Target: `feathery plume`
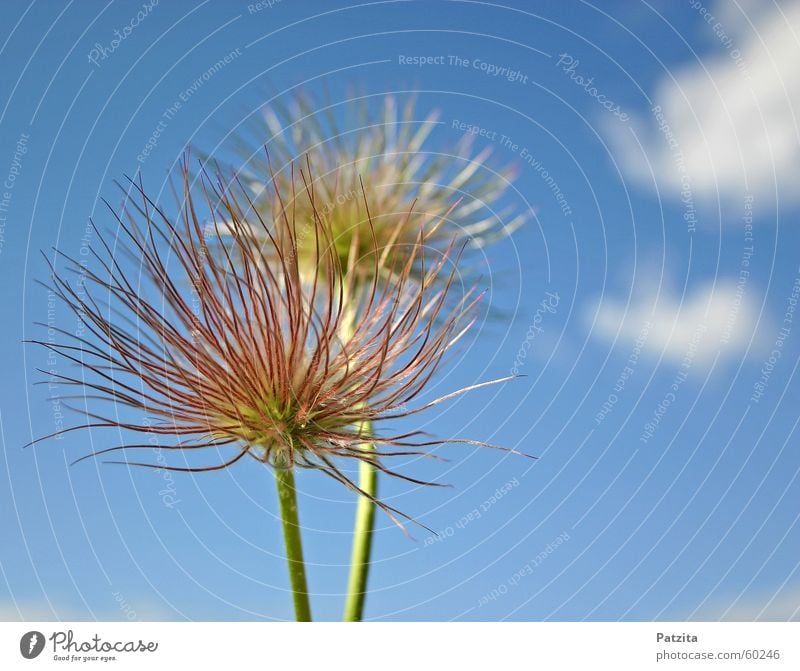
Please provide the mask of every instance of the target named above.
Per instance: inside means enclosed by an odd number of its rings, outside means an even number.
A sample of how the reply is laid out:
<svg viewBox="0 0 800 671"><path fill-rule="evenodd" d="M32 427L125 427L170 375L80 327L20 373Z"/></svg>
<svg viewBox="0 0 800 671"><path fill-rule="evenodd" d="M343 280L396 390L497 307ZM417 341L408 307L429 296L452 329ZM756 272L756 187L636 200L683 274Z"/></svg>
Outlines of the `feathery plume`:
<svg viewBox="0 0 800 671"><path fill-rule="evenodd" d="M132 182L123 212L114 214L120 231L113 245L98 231L99 246L91 250L93 268L61 253L69 270L82 276L80 291L52 266L52 289L81 321L83 334L60 330L63 342L34 341L80 366L78 375L54 375L59 384L79 390L86 421L58 432L107 427L126 430L142 436L171 436L177 441L160 448L182 452L185 465L152 464L126 455L154 447L145 439L101 449L80 459L125 453L125 460L111 462L191 472L220 470L248 457L279 469L308 468L322 471L350 489L369 497L395 520L406 515L360 490L341 467L348 460L361 460L390 475L418 484L431 484L390 468L390 458L410 455L433 456L429 448L447 442L485 445L465 439L439 440L414 431L389 436L377 429L365 435L364 427L415 414L469 390L503 380L475 384L426 403L413 404L442 364L444 355L472 324L477 297L473 288L452 303L445 300L456 275L460 250L452 241L433 259L426 258L426 227L421 225L401 256L379 245L373 221L367 216L367 235L371 246L369 282L360 277L355 263L344 267L331 222L320 213L314 179L305 170L290 185L273 180L273 216L266 219L244 185L203 178L200 185L192 184L184 161L177 216L171 217L147 195L141 182ZM299 231L301 223L311 229L306 241L319 272L309 276L301 272ZM218 463L197 466L188 456L206 450L224 454ZM111 404L113 412L87 408L89 403ZM350 243L353 250L364 242L355 234ZM412 281L412 267L421 268Z"/></svg>
<svg viewBox="0 0 800 671"><path fill-rule="evenodd" d="M374 235L380 248L400 249L396 244L414 246L420 222L432 224L426 235L427 245L445 247L455 238L471 240L468 252L512 233L528 219L528 213L516 213L511 205L493 211L517 174L515 168L509 164L492 171L488 163L491 146L477 153L473 148L475 135L467 133L448 151L432 151L425 146L438 121L438 111L417 120L415 100L411 97L400 112L394 96L382 95L378 112L370 111L369 95L344 102L348 131L342 132L335 117L338 105L323 105L301 92L285 104L278 100L269 105L233 139L235 149L245 163L239 174L251 193L255 207L266 221L280 219L282 205L274 201L266 176L275 167L273 177L282 193L291 193L294 177L290 166L302 156L309 157L316 170L313 186L315 192L314 213L308 198L292 204L300 221L310 221L314 215L322 218L330 230L343 266L349 265L347 255L352 249L359 258L369 253ZM302 238L297 252L310 267L315 260L312 238ZM362 191L361 175L368 176L368 190ZM262 149L265 145L270 155L269 171ZM414 221L407 216L412 207L418 214Z"/></svg>

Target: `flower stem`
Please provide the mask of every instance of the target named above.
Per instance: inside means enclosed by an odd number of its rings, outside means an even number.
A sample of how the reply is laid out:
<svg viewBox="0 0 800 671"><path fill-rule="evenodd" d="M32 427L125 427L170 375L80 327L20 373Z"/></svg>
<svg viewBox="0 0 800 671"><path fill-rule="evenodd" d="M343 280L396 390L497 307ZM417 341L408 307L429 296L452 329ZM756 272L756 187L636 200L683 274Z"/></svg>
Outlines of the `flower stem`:
<svg viewBox="0 0 800 671"><path fill-rule="evenodd" d="M291 468L279 468L274 468L280 505L285 545L295 611L297 621L311 621L311 615L302 548L294 475Z"/></svg>
<svg viewBox="0 0 800 671"><path fill-rule="evenodd" d="M362 621L364 605L366 595L375 517L375 504L366 496L360 494L357 505L348 589L344 613L343 621ZM373 498L377 496L377 468L362 460L359 466L359 487ZM371 423L367 422L362 425L362 430L367 434L371 433ZM361 449L369 451L374 449L373 444L365 443Z"/></svg>

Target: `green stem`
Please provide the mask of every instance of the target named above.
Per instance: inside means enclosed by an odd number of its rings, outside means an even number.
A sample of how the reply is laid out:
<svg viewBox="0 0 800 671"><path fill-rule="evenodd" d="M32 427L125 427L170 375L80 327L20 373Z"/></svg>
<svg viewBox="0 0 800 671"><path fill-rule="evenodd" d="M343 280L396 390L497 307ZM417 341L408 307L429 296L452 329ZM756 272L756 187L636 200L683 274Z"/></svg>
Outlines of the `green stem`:
<svg viewBox="0 0 800 671"><path fill-rule="evenodd" d="M376 506L370 498L360 494L357 505L348 589L344 613L343 621L362 621L363 612L366 593L374 527L375 511ZM377 468L361 460L359 470L359 487L373 498L377 497ZM371 433L371 423L365 422L361 428L367 434ZM366 451L375 449L372 444L364 444L362 449Z"/></svg>
<svg viewBox="0 0 800 671"><path fill-rule="evenodd" d="M278 468L274 468L280 505L285 545L295 611L297 621L311 621L311 615L302 548L294 475L291 468Z"/></svg>

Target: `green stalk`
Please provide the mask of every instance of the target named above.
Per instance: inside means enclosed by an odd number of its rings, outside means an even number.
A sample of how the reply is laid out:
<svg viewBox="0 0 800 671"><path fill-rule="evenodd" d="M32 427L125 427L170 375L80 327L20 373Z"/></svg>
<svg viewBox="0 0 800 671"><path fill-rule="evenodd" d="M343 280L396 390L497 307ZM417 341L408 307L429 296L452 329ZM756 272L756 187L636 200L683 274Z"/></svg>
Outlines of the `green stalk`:
<svg viewBox="0 0 800 671"><path fill-rule="evenodd" d="M370 496L359 495L358 499L354 526L350 568L347 593L342 621L362 621L364 605L366 599L368 575L370 566L376 505L372 501L377 497L378 479L377 469L369 463L359 461L359 488ZM346 341L352 335L357 314L349 308L342 317L342 339ZM362 435L372 436L372 422L364 421L359 426ZM366 452L374 451L374 444L365 442L361 448ZM348 305L347 299L343 302Z"/></svg>
<svg viewBox="0 0 800 671"><path fill-rule="evenodd" d="M366 596L374 527L375 511L376 506L367 496L359 495L355 521L348 589L343 617L344 621L361 621L363 617L364 604ZM360 460L359 473L359 487L373 498L377 496L377 469L369 463ZM362 424L363 433L371 434L371 423L366 422ZM361 448L366 451L374 450L372 443L365 443Z"/></svg>
<svg viewBox="0 0 800 671"><path fill-rule="evenodd" d="M280 505L285 545L295 611L297 621L311 621L311 615L301 540L294 475L292 468L274 468Z"/></svg>

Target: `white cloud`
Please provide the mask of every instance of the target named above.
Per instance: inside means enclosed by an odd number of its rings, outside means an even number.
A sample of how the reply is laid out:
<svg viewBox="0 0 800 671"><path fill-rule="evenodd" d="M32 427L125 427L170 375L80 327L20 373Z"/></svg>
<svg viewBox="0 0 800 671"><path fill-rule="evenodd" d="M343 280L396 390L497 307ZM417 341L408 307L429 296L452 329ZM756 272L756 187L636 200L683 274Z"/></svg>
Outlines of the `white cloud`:
<svg viewBox="0 0 800 671"><path fill-rule="evenodd" d="M35 622L68 621L87 621L97 619L101 621L129 621L134 620L147 621L168 620L175 619L176 613L150 601L136 600L137 609L133 609L133 603L126 610L117 605L112 593L108 598L109 603L102 609L96 609L92 612L84 608L78 608L51 600L50 604L44 600L0 600L0 622L30 621Z"/></svg>
<svg viewBox="0 0 800 671"><path fill-rule="evenodd" d="M763 321L759 324L759 307L749 295L746 286L727 281L718 281L689 290L682 296L662 287L660 293L651 288L638 293L627 306L613 299L605 299L585 314L590 324L594 320L593 335L607 340L627 343L641 339L645 350L680 363L688 357L692 363L710 364L717 354L741 356L746 350L761 352L763 340L760 335L765 330Z"/></svg>
<svg viewBox="0 0 800 671"><path fill-rule="evenodd" d="M10 601L0 601L0 622L23 621L81 620L86 619L86 615L67 607L61 607L53 603L52 609L44 600L40 601L25 600L16 602Z"/></svg>
<svg viewBox="0 0 800 671"><path fill-rule="evenodd" d="M731 2L717 2L708 7L709 20L698 10L693 24L706 31L714 44L712 56L702 55L700 60L664 75L650 96L654 106L660 106L663 120L652 114L632 115L630 129L618 124L608 127L611 141L629 177L653 186L649 163L655 175L656 185L665 196L680 197L688 183L693 199L701 200L720 196L738 199L747 191L760 200L759 205L774 204L776 198L800 202L800 189L796 188L800 166L800 1L781 5L742 3L743 13ZM670 131L675 140L670 147Z"/></svg>
<svg viewBox="0 0 800 671"><path fill-rule="evenodd" d="M720 602L714 605L703 608L693 615L692 619L704 621L715 621L719 620L741 622L764 621L800 621L800 585L777 593L770 594L766 593L756 596L751 595L732 602Z"/></svg>

